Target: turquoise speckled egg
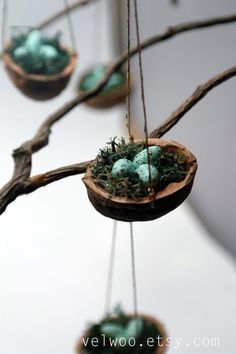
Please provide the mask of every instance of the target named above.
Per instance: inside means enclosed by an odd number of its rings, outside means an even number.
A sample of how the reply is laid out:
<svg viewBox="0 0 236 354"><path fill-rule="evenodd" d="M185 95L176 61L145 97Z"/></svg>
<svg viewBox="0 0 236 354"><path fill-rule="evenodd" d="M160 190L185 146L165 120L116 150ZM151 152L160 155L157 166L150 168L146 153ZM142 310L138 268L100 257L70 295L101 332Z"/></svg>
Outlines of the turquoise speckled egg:
<svg viewBox="0 0 236 354"><path fill-rule="evenodd" d="M108 337L116 338L117 337L121 335L123 331L123 327L118 323L113 323L109 322L111 323L105 323L100 327L101 333Z"/></svg>
<svg viewBox="0 0 236 354"><path fill-rule="evenodd" d="M150 146L148 149L148 154L147 153L147 148L146 148L136 155L133 160L133 163L137 169L141 165L149 163L148 162L148 155L149 154L150 159L150 163L153 165L157 165L157 161L162 151L162 149L158 146Z"/></svg>
<svg viewBox="0 0 236 354"><path fill-rule="evenodd" d="M105 66L100 64L99 64L95 66L94 66L90 73L89 73L84 77L80 83L80 89L84 91L90 90L91 89L95 87L103 77L105 72ZM125 76L122 73L118 72L114 72L110 77L107 83L102 90L102 92L106 92L107 93L119 87L124 84L125 80Z"/></svg>
<svg viewBox="0 0 236 354"><path fill-rule="evenodd" d="M96 65L91 71L91 72L86 75L80 83L80 89L84 91L90 90L91 89L95 87L102 78L104 74L104 67L101 65Z"/></svg>
<svg viewBox="0 0 236 354"><path fill-rule="evenodd" d="M40 47L39 54L42 59L49 60L55 60L57 58L58 54L58 53L57 49L50 45L43 45Z"/></svg>
<svg viewBox="0 0 236 354"><path fill-rule="evenodd" d="M148 184L149 180L149 165L147 164L143 164L139 166L135 171L139 176L140 180L145 183ZM150 175L152 183L156 184L158 182L158 178L159 176L158 171L156 167L152 165L150 165Z"/></svg>
<svg viewBox="0 0 236 354"><path fill-rule="evenodd" d="M92 75L90 75L85 78L84 79L80 84L80 89L84 91L90 90L91 89L95 87L99 81L99 79L91 74Z"/></svg>
<svg viewBox="0 0 236 354"><path fill-rule="evenodd" d="M127 159L123 158L124 159L120 159L115 162L112 169L112 173L111 171L113 177L125 177L131 174L135 173L135 167L131 161Z"/></svg>
<svg viewBox="0 0 236 354"><path fill-rule="evenodd" d="M16 48L13 53L14 58L17 60L21 60L27 57L28 53L29 53L26 47L22 46L17 48Z"/></svg>
<svg viewBox="0 0 236 354"><path fill-rule="evenodd" d="M117 72L118 73L113 73L108 81L108 82L104 89L104 92L108 92L115 89L120 86L123 85L125 80L123 75L121 73Z"/></svg>
<svg viewBox="0 0 236 354"><path fill-rule="evenodd" d="M105 68L102 64L98 64L94 66L91 72L91 74L98 78L100 80L103 76L105 72Z"/></svg>
<svg viewBox="0 0 236 354"><path fill-rule="evenodd" d="M25 43L25 47L30 51L33 52L37 52L40 48L43 43L43 36L40 30L34 30L30 32L27 38Z"/></svg>
<svg viewBox="0 0 236 354"><path fill-rule="evenodd" d="M123 331L122 335L128 340L131 338L137 338L139 337L141 332L143 328L143 320L141 319L134 319L130 320Z"/></svg>

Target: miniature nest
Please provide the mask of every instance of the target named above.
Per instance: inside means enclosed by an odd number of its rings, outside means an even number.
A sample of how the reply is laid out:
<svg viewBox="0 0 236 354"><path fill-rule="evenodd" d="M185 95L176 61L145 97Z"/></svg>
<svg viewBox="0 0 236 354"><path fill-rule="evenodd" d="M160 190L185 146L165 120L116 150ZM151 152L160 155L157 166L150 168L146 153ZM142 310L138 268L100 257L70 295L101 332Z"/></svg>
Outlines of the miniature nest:
<svg viewBox="0 0 236 354"><path fill-rule="evenodd" d="M148 139L148 146L158 146L162 148L164 152L176 153L182 156L182 163L184 166L185 173L182 179L175 182L171 182L162 189L151 193L143 197L137 198L132 198L125 196L110 195L106 190L99 185L93 176L92 171L93 165L87 168L83 181L87 189L88 196L90 201L96 210L105 216L116 220L129 222L138 221L147 221L156 219L164 215L178 207L187 197L191 191L197 169L197 164L196 157L182 145L173 141L167 141L159 139Z"/></svg>
<svg viewBox="0 0 236 354"><path fill-rule="evenodd" d="M123 71L119 72L124 76L124 83L115 88L106 92L102 91L101 91L95 96L86 101L87 105L93 108L104 109L112 107L125 101L126 98L128 94L127 80L126 73ZM80 83L82 83L85 78L90 74L91 70L92 69L88 70L83 74L81 78ZM80 87L79 89L80 92L84 92ZM131 79L131 90L132 88L132 81Z"/></svg>
<svg viewBox="0 0 236 354"><path fill-rule="evenodd" d="M165 328L161 322L155 318L151 316L142 314L138 314L138 318L142 319L146 322L152 325L156 328L155 338L153 338L155 342L155 340L158 334L160 339L159 346L153 346L152 348L153 348L152 354L163 354L166 352L167 348L167 334ZM76 350L77 354L86 354L90 353L86 348L84 344L85 339L91 335L92 335L88 330L79 340L78 345L77 343ZM133 347L129 349L129 352L139 352L137 348ZM114 351L115 352L114 348L111 347L110 352L108 347L107 351L109 353ZM129 319L133 319L136 318L135 315L129 315ZM147 352L145 348L145 344L142 343L141 348L142 346L143 350ZM148 352L151 353L150 347L148 347ZM97 354L99 354L99 351L97 351Z"/></svg>
<svg viewBox="0 0 236 354"><path fill-rule="evenodd" d="M34 74L28 73L19 65L15 62L10 54L11 42L5 48L3 56L5 67L11 79L17 88L25 95L35 100L44 101L55 97L63 91L67 85L74 70L76 63L77 56L75 52L71 51L68 63L62 72L51 75Z"/></svg>

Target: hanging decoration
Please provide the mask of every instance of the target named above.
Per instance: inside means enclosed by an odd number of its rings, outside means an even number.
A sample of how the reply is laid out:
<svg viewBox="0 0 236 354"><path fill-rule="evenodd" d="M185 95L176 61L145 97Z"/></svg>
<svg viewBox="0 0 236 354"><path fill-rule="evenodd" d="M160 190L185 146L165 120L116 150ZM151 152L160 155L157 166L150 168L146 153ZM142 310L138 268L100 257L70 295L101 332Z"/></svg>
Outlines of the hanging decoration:
<svg viewBox="0 0 236 354"><path fill-rule="evenodd" d="M56 96L62 92L67 85L74 70L77 58L76 51L68 48L62 45L59 33L52 37L45 36L42 31L36 28L19 27L15 27L11 36L10 42L4 45L4 49L3 58L7 72L15 85L22 93L31 98L37 100L47 100ZM69 26L72 44L74 43L73 30ZM68 22L71 24L69 13L67 13ZM65 7L67 5L65 0Z"/></svg>
<svg viewBox="0 0 236 354"><path fill-rule="evenodd" d="M131 314L126 314L119 304L111 311L113 281L116 246L117 223L115 220L113 226L108 275L106 295L105 308L105 315L102 320L97 323L89 325L77 344L76 349L77 354L81 354L85 353L92 354L104 354L109 353L124 354L132 352L156 354L163 354L167 348L167 334L163 324L153 317L148 315L138 313L137 291L134 242L133 225L134 224L130 223L131 266L132 272L133 304L134 312Z"/></svg>
<svg viewBox="0 0 236 354"><path fill-rule="evenodd" d="M88 105L94 108L109 108L120 103L124 102L127 95L127 82L126 73L121 70L113 73L110 77L107 83L98 95L95 96L86 102ZM94 88L98 84L105 74L106 66L101 64L95 65L82 76L79 83L79 92L86 92Z"/></svg>
<svg viewBox="0 0 236 354"><path fill-rule="evenodd" d="M83 180L87 188L88 196L95 209L105 216L122 221L146 221L156 219L175 209L186 199L191 190L197 168L196 157L183 146L175 142L156 139L148 139L148 150L145 142L133 142L126 144L124 140L118 143L112 141L111 146L101 150L93 165L87 169L86 173Z"/></svg>
<svg viewBox="0 0 236 354"><path fill-rule="evenodd" d="M90 325L84 335L80 339L76 349L77 354L87 353L92 354L103 354L110 353L123 354L133 352L137 352L140 354L148 353L153 354L163 354L166 350L166 338L167 338L165 330L162 324L154 318L146 315L139 314L138 317L124 313L119 308L115 310L114 315L109 315L104 318L98 323Z"/></svg>
<svg viewBox="0 0 236 354"><path fill-rule="evenodd" d="M77 89L79 93L85 93L92 89L94 89L97 85L103 78L105 74L106 69L106 65L98 61L103 59L101 59L101 49L104 43L103 27L101 21L102 15L99 10L104 12L104 6L105 2L99 2L99 8L94 9L92 25L93 23L93 32L94 34L92 40L92 59L93 63L81 76L78 81ZM128 94L127 79L127 75L126 71L121 68L119 68L111 75L107 83L103 88L97 95L86 101L86 105L94 108L101 109L111 108L112 107L119 104L124 103L126 98ZM94 64L94 57L98 62Z"/></svg>
<svg viewBox="0 0 236 354"><path fill-rule="evenodd" d="M138 16L137 1L134 0L134 7L139 59L139 66L141 89L141 95L144 119L144 127L145 141L135 141L131 130L130 79L130 2L127 0L127 6L128 18L127 22L128 32L128 41L127 60L128 64L127 75L127 84L126 117L130 142L127 144L123 138L118 142L114 139L109 142L109 146L101 150L94 163L87 168L83 181L87 189L88 196L92 204L96 210L105 216L117 220L130 222L137 221L147 221L156 219L175 209L186 199L191 190L197 169L197 164L196 157L182 145L173 141L169 141L158 139L152 139L148 138L148 132L147 115L144 90L144 82L140 41Z"/></svg>

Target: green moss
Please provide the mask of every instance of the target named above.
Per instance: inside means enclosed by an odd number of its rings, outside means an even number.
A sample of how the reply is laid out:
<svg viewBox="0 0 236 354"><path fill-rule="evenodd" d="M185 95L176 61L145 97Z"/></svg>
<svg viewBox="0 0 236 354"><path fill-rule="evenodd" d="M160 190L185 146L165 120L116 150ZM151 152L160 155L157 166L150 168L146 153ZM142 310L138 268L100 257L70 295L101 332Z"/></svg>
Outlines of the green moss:
<svg viewBox="0 0 236 354"><path fill-rule="evenodd" d="M123 177L113 177L111 173L114 163L118 160L124 158L132 161L135 155L145 149L145 143L143 142L126 144L124 139L122 139L117 143L115 138L109 142L107 147L101 149L96 159L92 169L92 175L96 184L107 191L112 196L116 196L127 197L131 199L141 198L147 196L149 193L149 186L141 181L138 175L132 173ZM159 181L153 188L155 192L162 190L169 184L173 182L177 182L185 178L186 174L184 160L183 156L174 152L168 152L163 149L162 153L155 163L159 173Z"/></svg>
<svg viewBox="0 0 236 354"><path fill-rule="evenodd" d="M45 75L53 75L62 72L67 65L70 59L70 55L69 51L62 48L60 44L60 33L58 33L52 37L48 37L42 36L42 41L41 45L44 45L52 47L57 51L56 57L52 58L43 57L40 52L40 47L35 50L31 50L28 48L26 48L26 43L29 36L35 29L23 28L15 28L12 34L11 39L11 46L8 51L11 56L16 63L20 66L28 73L32 74ZM20 48L25 48L26 54L19 56L16 55L16 49Z"/></svg>

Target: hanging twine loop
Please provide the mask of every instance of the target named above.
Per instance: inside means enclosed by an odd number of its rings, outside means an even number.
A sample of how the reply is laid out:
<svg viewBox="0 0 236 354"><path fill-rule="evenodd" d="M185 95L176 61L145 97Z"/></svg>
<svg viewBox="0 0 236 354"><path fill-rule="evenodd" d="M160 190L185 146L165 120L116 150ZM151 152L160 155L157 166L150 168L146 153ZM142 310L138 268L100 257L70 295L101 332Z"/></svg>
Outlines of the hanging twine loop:
<svg viewBox="0 0 236 354"><path fill-rule="evenodd" d="M115 256L116 250L117 228L117 221L114 221L113 226L112 235L112 239L110 253L107 281L107 283L105 301L105 312L106 316L111 314L112 294L114 276L114 272ZM133 222L129 223L130 229L129 228L130 233L131 255L131 270L132 278L133 300L133 304L134 314L136 318L138 315L137 286L136 275L135 256L134 237L133 226Z"/></svg>

